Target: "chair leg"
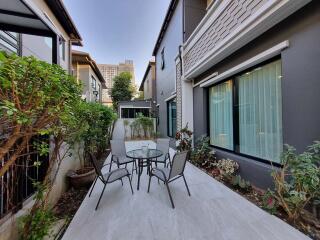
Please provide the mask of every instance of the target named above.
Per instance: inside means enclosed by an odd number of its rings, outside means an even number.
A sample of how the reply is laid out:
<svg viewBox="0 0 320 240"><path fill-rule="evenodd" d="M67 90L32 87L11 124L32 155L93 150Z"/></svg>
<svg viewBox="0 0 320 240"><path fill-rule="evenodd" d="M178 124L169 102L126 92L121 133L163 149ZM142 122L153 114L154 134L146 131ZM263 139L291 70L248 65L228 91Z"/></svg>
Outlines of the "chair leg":
<svg viewBox="0 0 320 240"><path fill-rule="evenodd" d="M152 175L153 174L150 174L149 177L148 187L148 191L147 191L149 194L151 181Z"/></svg>
<svg viewBox="0 0 320 240"><path fill-rule="evenodd" d="M132 166L131 177L131 181L132 181L134 169L134 162L132 162Z"/></svg>
<svg viewBox="0 0 320 240"><path fill-rule="evenodd" d="M111 160L109 168L109 173L111 170L111 169L113 161Z"/></svg>
<svg viewBox="0 0 320 240"><path fill-rule="evenodd" d="M89 197L90 197L94 187L98 178L98 176L96 176L92 187L91 188L89 195Z"/></svg>
<svg viewBox="0 0 320 240"><path fill-rule="evenodd" d="M124 180L120 179L122 185L123 187L123 181ZM117 164L117 167L120 168L120 166L121 165Z"/></svg>
<svg viewBox="0 0 320 240"><path fill-rule="evenodd" d="M165 185L166 185L169 196L172 206L173 210L175 208L171 194L168 182L166 182Z"/></svg>
<svg viewBox="0 0 320 240"><path fill-rule="evenodd" d="M95 209L96 211L98 207L101 199L105 190L106 186L106 182L104 185L104 187L102 191L97 204Z"/></svg>
<svg viewBox="0 0 320 240"><path fill-rule="evenodd" d="M191 196L187 183L185 178L184 175L182 175L184 182L188 192L188 195Z"/></svg>
<svg viewBox="0 0 320 240"><path fill-rule="evenodd" d="M134 194L132 186L131 180L129 176L126 177L128 177L131 190L132 194Z"/></svg>

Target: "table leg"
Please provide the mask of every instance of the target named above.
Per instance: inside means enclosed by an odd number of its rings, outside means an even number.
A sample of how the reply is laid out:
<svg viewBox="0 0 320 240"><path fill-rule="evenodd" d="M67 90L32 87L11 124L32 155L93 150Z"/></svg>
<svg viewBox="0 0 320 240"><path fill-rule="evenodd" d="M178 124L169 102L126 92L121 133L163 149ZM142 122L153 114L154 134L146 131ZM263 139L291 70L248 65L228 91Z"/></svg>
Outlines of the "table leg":
<svg viewBox="0 0 320 240"><path fill-rule="evenodd" d="M142 173L141 168L142 168L141 165L143 164L143 160L139 159L138 160L138 179L137 186L137 190L139 190L140 181L140 177Z"/></svg>

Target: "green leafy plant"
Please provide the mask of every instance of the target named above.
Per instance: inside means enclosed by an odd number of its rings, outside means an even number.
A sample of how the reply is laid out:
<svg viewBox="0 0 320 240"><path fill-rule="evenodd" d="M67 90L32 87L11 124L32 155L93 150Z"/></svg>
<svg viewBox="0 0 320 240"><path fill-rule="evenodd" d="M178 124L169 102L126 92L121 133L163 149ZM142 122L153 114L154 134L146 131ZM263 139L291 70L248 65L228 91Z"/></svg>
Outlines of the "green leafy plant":
<svg viewBox="0 0 320 240"><path fill-rule="evenodd" d="M52 134L57 125L60 125L62 114L65 113L69 105L76 101L80 100L81 87L72 76L68 75L64 69L57 65L53 65L40 61L33 57L20 57L13 54L9 55L0 51L0 134L6 138L1 138L0 143L0 160L15 147L15 151L0 169L0 178L13 165L18 157L26 148L30 140L33 136L47 134Z"/></svg>
<svg viewBox="0 0 320 240"><path fill-rule="evenodd" d="M201 136L196 142L196 145L191 154L190 161L197 166L208 168L212 167L215 159L216 159L214 150L210 147L210 138L205 136Z"/></svg>
<svg viewBox="0 0 320 240"><path fill-rule="evenodd" d="M320 169L319 165L320 149L320 142L316 141L314 144L308 147L307 151L297 155L295 148L285 144L285 149L281 157L282 168L276 169L271 173L274 181L275 187L274 191L270 191L273 195L279 205L288 215L289 221L296 222L305 206L313 200L319 197L320 181Z"/></svg>
<svg viewBox="0 0 320 240"><path fill-rule="evenodd" d="M276 214L277 212L278 205L276 199L274 197L274 193L269 190L263 195L262 199L262 203L263 203L262 207L267 211L272 214Z"/></svg>
<svg viewBox="0 0 320 240"><path fill-rule="evenodd" d="M142 131L145 139L149 137L152 137L153 132L154 124L153 118L143 116L143 114L139 113L141 114L138 114L136 119L131 123L132 137L133 138L136 136L140 138L141 137L140 132Z"/></svg>
<svg viewBox="0 0 320 240"><path fill-rule="evenodd" d="M251 185L250 182L244 179L239 175L235 175L237 176L232 176L231 180L231 184L235 187L236 187L242 190L243 191L247 192L248 191L251 189Z"/></svg>
<svg viewBox="0 0 320 240"><path fill-rule="evenodd" d="M20 239L27 240L38 240L42 239L50 233L50 228L54 225L55 218L51 208L48 208L44 205L39 205L38 208L33 209L27 214L23 216L19 219L19 227ZM45 196L46 187L42 184L38 182L32 184L38 189L34 198L37 202L41 202L44 200Z"/></svg>
<svg viewBox="0 0 320 240"><path fill-rule="evenodd" d="M131 82L132 76L129 72L124 72L122 73L121 73L113 79L113 85L111 91L111 96L114 110L117 110L118 105L119 101L128 101L132 99L134 92L134 87Z"/></svg>
<svg viewBox="0 0 320 240"><path fill-rule="evenodd" d="M73 140L75 142L79 139L83 139L85 147L85 152L96 153L98 158L104 151L107 147L109 141L111 136L110 129L114 120L116 119L116 116L111 108L104 106L99 103L92 103L82 102L76 112L79 118L78 122L82 122L85 126L84 130L80 132L80 134L75 136Z"/></svg>
<svg viewBox="0 0 320 240"><path fill-rule="evenodd" d="M193 132L188 129L188 124L186 124L186 126L179 131L176 132L175 139L178 143L177 150L181 152L182 151L190 151L192 147L192 138Z"/></svg>

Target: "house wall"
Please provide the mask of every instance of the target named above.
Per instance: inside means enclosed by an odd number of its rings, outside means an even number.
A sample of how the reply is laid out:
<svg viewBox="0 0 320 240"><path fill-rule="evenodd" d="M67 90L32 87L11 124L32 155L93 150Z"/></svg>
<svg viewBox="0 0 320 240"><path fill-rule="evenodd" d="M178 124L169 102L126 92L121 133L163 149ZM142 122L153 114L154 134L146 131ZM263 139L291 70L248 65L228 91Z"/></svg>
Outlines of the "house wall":
<svg viewBox="0 0 320 240"><path fill-rule="evenodd" d="M100 87L100 100L101 102L102 92L102 85L98 77L93 70L89 65L82 65L74 63L73 64L74 76L81 82L83 91L82 89L83 94L86 98L88 102L94 102L96 98L95 97L93 93L94 90L91 84L91 79L92 75L96 80L97 84L97 87L99 83Z"/></svg>
<svg viewBox="0 0 320 240"><path fill-rule="evenodd" d="M51 39L43 37L24 34L22 34L22 56L29 56L31 55L49 63L52 63L52 50ZM55 204L60 197L63 192L67 189L68 183L66 178L66 174L68 170L72 169L76 169L80 167L80 162L74 152L72 155L68 157L62 162L58 172L57 177L55 182L50 195L50 200L51 204ZM71 62L70 51L70 46L69 42L70 38L61 25L54 16L46 4L43 0L32 0L37 7L49 16L50 19L53 23L56 29L65 40L65 61L60 57L59 65L67 71L70 71ZM11 240L18 239L17 228L17 221L18 217L22 216L32 205L32 201L26 200L23 207L18 213L11 215L4 219L1 219L0 224L0 240ZM66 146L60 150L62 154Z"/></svg>
<svg viewBox="0 0 320 240"><path fill-rule="evenodd" d="M186 41L198 24L202 19L205 14L206 14L207 2L206 0L184 0L184 41Z"/></svg>
<svg viewBox="0 0 320 240"><path fill-rule="evenodd" d="M144 98L145 100L150 99L153 97L152 91L153 79L152 69L150 68L147 75L145 80L144 83L143 87L144 91L143 90L144 96Z"/></svg>
<svg viewBox="0 0 320 240"><path fill-rule="evenodd" d="M157 131L159 132L161 136L167 136L167 104L165 100L172 95L175 90L175 59L178 53L178 47L182 44L183 40L183 33L182 4L183 0L180 0L177 5L173 15L157 53L155 57L156 59L156 74L157 104L159 104L159 123ZM164 47L165 49L165 68L161 70L161 52Z"/></svg>
<svg viewBox="0 0 320 240"><path fill-rule="evenodd" d="M32 55L50 63L52 63L52 42L51 38L44 37L24 34L22 34L22 56L28 56ZM65 70L70 71L71 61L70 51L70 47L69 42L70 38L62 26L56 18L43 0L32 0L42 12L48 16L56 28L56 31L58 31L65 41L65 60L62 59L62 56L60 56L59 65L65 69Z"/></svg>
<svg viewBox="0 0 320 240"><path fill-rule="evenodd" d="M283 142L294 146L299 152L304 151L306 146L310 145L314 141L320 139L320 129L319 125L320 119L319 105L320 99L320 84L319 80L320 70L319 66L320 52L320 1L313 1L254 40L230 56L214 66L203 75L195 79L195 83L199 82L207 76L215 72L221 73L268 49L285 40L289 40L290 46L282 51L281 55L282 63L282 94ZM270 165L261 163L246 157L241 157L235 154L220 150L216 152L219 158L231 157L229 158L239 161L241 168L241 174L250 181L259 187L265 188L271 186L270 171ZM208 126L208 113L207 106L208 100L206 88L195 87L194 90L194 130L195 136L199 136L203 134L207 134Z"/></svg>

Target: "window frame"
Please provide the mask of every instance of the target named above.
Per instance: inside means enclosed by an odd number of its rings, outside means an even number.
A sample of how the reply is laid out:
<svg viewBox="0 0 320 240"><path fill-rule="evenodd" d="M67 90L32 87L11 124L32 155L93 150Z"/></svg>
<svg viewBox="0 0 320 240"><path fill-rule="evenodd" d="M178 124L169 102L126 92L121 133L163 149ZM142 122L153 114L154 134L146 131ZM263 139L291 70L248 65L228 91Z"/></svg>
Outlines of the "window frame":
<svg viewBox="0 0 320 240"><path fill-rule="evenodd" d="M244 74L249 71L251 71L257 68L262 67L270 63L280 60L282 61L281 54L246 69L218 82L206 87L207 95L207 136L211 137L210 136L210 96L209 92L210 88L231 80L232 86L232 110L233 118L232 122L233 126L233 146L232 150L218 146L210 144L210 146L216 149L235 154L239 156L251 159L255 161L278 167L282 167L282 164L269 160L246 154L240 152L239 146L240 146L239 114L239 109L237 109L239 102L239 84L237 80L236 82L236 77L240 75ZM284 78L282 76L281 85ZM282 120L282 127L283 125L283 118ZM281 71L283 75L283 71L281 70Z"/></svg>
<svg viewBox="0 0 320 240"><path fill-rule="evenodd" d="M66 59L66 52L65 54L66 48L66 41L61 35L59 38L59 49L61 56L60 56L63 61L67 60Z"/></svg>
<svg viewBox="0 0 320 240"><path fill-rule="evenodd" d="M176 97L173 97L175 98L169 100L169 102L168 100L166 105L167 109L167 136L171 138L174 138L177 131L177 111L176 114L176 132L174 134L170 135L169 132L170 132L169 129L169 123L170 119L169 118L169 106L171 102L175 102L176 104Z"/></svg>
<svg viewBox="0 0 320 240"><path fill-rule="evenodd" d="M165 47L163 47L161 51L161 69L162 71L165 67Z"/></svg>

